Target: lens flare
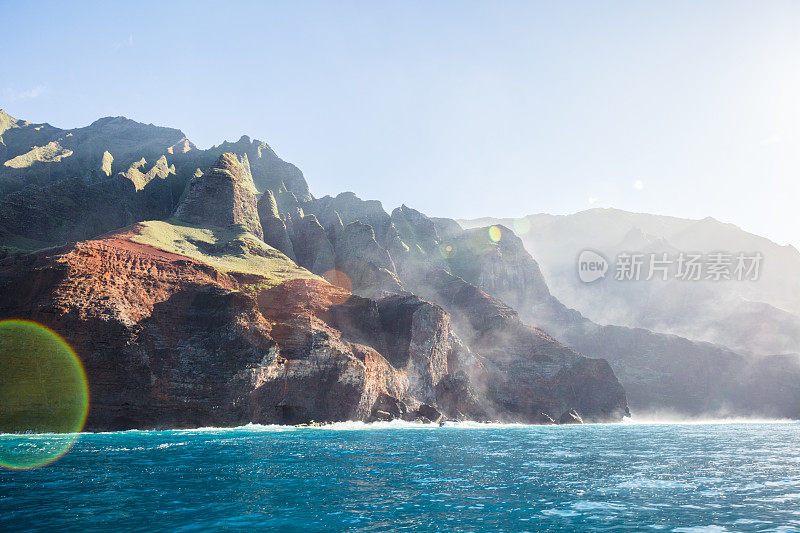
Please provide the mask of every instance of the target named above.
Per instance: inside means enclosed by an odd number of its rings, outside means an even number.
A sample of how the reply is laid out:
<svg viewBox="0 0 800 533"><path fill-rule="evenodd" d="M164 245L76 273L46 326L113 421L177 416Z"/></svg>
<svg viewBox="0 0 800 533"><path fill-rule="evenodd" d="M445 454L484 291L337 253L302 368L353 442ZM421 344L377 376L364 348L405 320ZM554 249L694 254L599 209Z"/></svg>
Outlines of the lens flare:
<svg viewBox="0 0 800 533"><path fill-rule="evenodd" d="M19 470L41 467L51 463L64 455L76 441L88 415L89 397L87 378L80 360L70 346L57 333L37 323L23 320L0 320L0 434L0 467Z"/></svg>
<svg viewBox="0 0 800 533"><path fill-rule="evenodd" d="M343 272L336 270L329 270L322 275L323 278L330 283L345 290L346 291L332 297L332 304L337 305L344 303L349 298L352 291L352 284L350 278Z"/></svg>
<svg viewBox="0 0 800 533"><path fill-rule="evenodd" d="M488 231L489 237L493 242L498 242L501 240L502 234L500 227L496 226L491 226Z"/></svg>
<svg viewBox="0 0 800 533"><path fill-rule="evenodd" d="M439 251L443 258L448 259L452 258L456 254L456 250L455 246L449 243L443 243L439 245Z"/></svg>
<svg viewBox="0 0 800 533"><path fill-rule="evenodd" d="M530 231L531 227L531 223L530 219L526 217L522 217L513 220L513 224L514 230L517 234L521 236L526 234Z"/></svg>

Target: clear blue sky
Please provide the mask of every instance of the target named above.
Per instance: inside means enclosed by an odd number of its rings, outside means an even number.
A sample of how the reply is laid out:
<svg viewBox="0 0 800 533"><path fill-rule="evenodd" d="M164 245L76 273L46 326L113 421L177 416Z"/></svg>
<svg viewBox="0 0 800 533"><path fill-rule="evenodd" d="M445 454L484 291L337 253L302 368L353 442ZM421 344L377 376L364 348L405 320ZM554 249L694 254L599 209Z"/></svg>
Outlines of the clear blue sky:
<svg viewBox="0 0 800 533"><path fill-rule="evenodd" d="M363 198L380 199L389 211L403 202L432 215L456 217L515 216L537 212L568 213L599 205L696 218L713 216L784 243L800 244L800 2L777 1L549 2L220 2L123 3L1 2L0 106L16 117L63 127L84 126L100 116L117 115L180 128L201 148L247 134L268 141L281 156L301 167L317 197L351 189Z"/></svg>

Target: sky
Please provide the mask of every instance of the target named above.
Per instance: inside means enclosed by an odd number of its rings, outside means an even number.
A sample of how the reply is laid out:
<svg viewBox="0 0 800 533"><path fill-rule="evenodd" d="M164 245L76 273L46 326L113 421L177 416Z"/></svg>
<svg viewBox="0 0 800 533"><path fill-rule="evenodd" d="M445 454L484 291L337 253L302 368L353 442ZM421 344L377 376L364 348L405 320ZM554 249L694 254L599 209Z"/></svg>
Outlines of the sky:
<svg viewBox="0 0 800 533"><path fill-rule="evenodd" d="M388 211L404 203L431 215L459 218L512 217L541 212L567 214L598 206L694 218L710 216L786 244L800 245L800 2L779 1L545 2L201 2L0 2L0 106L13 116L66 128L85 126L100 117L122 115L140 121L179 128L202 149L246 134L269 143L281 157L301 167L315 197L351 190L363 198L381 200Z"/></svg>

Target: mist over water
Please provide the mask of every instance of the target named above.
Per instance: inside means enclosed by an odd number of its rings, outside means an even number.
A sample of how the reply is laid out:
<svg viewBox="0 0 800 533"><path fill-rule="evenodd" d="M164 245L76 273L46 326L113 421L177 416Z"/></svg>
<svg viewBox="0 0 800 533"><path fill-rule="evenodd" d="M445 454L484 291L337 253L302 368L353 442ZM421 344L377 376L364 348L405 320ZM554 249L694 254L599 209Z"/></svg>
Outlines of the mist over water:
<svg viewBox="0 0 800 533"><path fill-rule="evenodd" d="M442 427L397 422L373 424L349 422L322 428L271 426L83 434L68 455L48 467L26 471L0 471L0 530L97 530L101 529L168 530L275 528L379 531L392 529L505 530L609 530L726 531L784 531L800 529L800 423L721 420L703 423L645 422L635 420L626 423L577 426L535 426L463 423ZM8 435L1 435L0 447L14 445Z"/></svg>

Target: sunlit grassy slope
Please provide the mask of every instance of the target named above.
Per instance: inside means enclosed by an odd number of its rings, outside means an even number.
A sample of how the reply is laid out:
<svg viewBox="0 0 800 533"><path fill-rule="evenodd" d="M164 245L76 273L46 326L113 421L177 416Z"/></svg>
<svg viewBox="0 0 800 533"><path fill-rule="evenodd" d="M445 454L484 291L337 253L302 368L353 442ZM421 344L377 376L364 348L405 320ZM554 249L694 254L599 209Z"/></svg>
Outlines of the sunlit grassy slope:
<svg viewBox="0 0 800 533"><path fill-rule="evenodd" d="M291 279L322 279L307 270L298 266L281 252L269 246L245 230L237 228L212 228L196 226L174 221L150 221L139 224L140 234L135 236L130 240L142 244L146 244L173 253L183 255L207 264L222 272L235 272L259 275L265 279L259 283L259 287L276 285Z"/></svg>
<svg viewBox="0 0 800 533"><path fill-rule="evenodd" d="M73 151L62 147L57 141L53 141L44 146L36 146L26 153L17 156L3 163L4 166L12 168L24 168L32 166L35 162L41 162L48 163L61 161L64 158L72 155Z"/></svg>

